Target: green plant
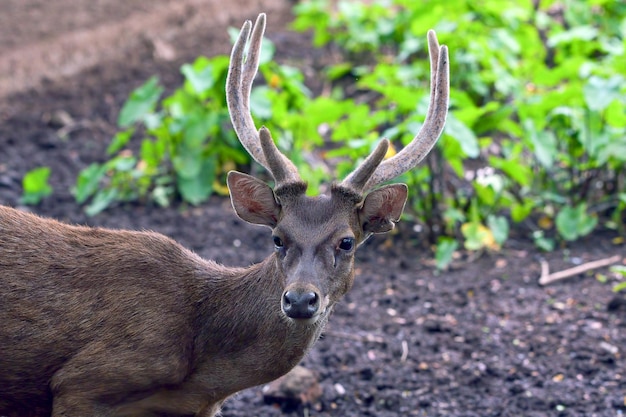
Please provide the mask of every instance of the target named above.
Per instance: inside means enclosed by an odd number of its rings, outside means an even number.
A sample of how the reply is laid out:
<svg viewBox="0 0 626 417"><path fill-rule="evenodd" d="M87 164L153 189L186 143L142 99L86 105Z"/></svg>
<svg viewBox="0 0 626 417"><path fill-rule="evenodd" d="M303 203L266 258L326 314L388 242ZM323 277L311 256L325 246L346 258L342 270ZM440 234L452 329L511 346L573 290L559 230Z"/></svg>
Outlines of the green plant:
<svg viewBox="0 0 626 417"><path fill-rule="evenodd" d="M74 188L74 194L78 203L87 203L86 212L90 215L96 214L117 201L151 200L162 206L168 205L175 197L194 205L203 202L214 192L227 193L223 186L225 173L237 165L249 163L249 158L230 126L230 119L225 100L224 87L228 66L228 56L218 56L213 58L199 57L194 63L182 65L181 70L185 83L166 98L161 99L164 88L154 76L131 93L119 114L118 125L122 130L114 136L107 150L108 161L93 164L81 172ZM252 93L251 111L259 119L275 126L270 120L278 118L283 109L292 108L298 100L306 96L306 89L297 79L298 71L273 63L274 46L265 41L261 61L260 69L269 81L268 85L255 88ZM138 148L132 141L139 136L143 137Z"/></svg>
<svg viewBox="0 0 626 417"><path fill-rule="evenodd" d="M450 112L443 136L425 164L400 178L412 189L405 216L425 226L429 241L437 246L438 267L445 268L457 247L450 243L457 238L467 250L496 250L505 243L513 227L523 230L544 250L583 237L599 227L609 227L625 233L625 211L626 113L626 4L597 0L566 0L562 8L555 1L535 2L520 0L503 5L499 0L480 1L420 2L409 0L374 0L370 2L313 0L297 4L294 28L312 31L315 46L340 49L343 58L327 68L328 93L312 99L299 70L272 62L273 46L266 41L260 71L267 83L252 90L251 111L258 126L264 123L310 183L309 191L315 193L332 168L340 178L372 150L381 135L392 140L391 154L409 142L422 123L428 104L428 60L425 55L425 31L433 27L450 50L451 90ZM230 128L223 96L226 56L211 59L201 58L182 69L186 84L161 101L163 88L154 78L132 94L120 115L121 132L115 136L109 149L109 161L89 167L80 177L75 190L78 201L91 203L87 209L92 214L119 200L151 199L164 205L177 196L195 205L220 188L223 173L232 166L249 162ZM309 160L320 156L329 163L316 167ZM130 140L140 135L145 136L139 147Z"/></svg>
<svg viewBox="0 0 626 417"><path fill-rule="evenodd" d="M175 196L179 196L185 201L196 205L212 194L215 177L228 161L245 162L245 157L231 131L223 128L228 119L221 87L225 78L227 63L225 56L210 60L201 56L192 64L186 64L180 69L185 78L184 85L158 104L164 89L155 76L131 93L119 115L118 124L123 130L116 134L107 150L109 160L101 164L93 164L80 173L74 192L78 203L90 202L86 209L91 216L117 201L130 201L149 198L161 205L167 205ZM144 135L138 150L127 147L133 138L140 134Z"/></svg>
<svg viewBox="0 0 626 417"><path fill-rule="evenodd" d="M620 266L614 266L610 268L610 271L615 273L619 275L623 278L626 278L626 267L624 266L618 265ZM618 292L626 291L626 281L623 281L618 283L613 286L613 291L617 293Z"/></svg>
<svg viewBox="0 0 626 417"><path fill-rule="evenodd" d="M379 136L374 131L390 138L400 148L418 129L426 107L427 85L423 81L429 71L420 57L424 48L424 31L435 28L441 41L449 46L452 79L451 111L443 137L427 164L404 176L411 189L410 217L426 225L433 243L441 233L462 238L467 249L498 248L507 238L511 222L525 227L540 248L551 250L557 241L569 241L585 236L601 224L623 232L626 126L626 64L624 40L626 33L626 5L614 2L571 0L561 9L552 2L515 1L506 4L493 0L477 3L466 0L443 2L415 2L407 0L377 0L369 3L348 1L333 3L317 0L296 5L296 30L312 30L316 46L334 45L345 51L344 60L328 70L329 79L342 82L355 76L359 91L376 93L357 111L362 125L350 121L352 114L336 115L335 130L350 123L353 145L336 153L359 159Z"/></svg>
<svg viewBox="0 0 626 417"><path fill-rule="evenodd" d="M52 194L53 188L49 185L48 181L50 173L50 167L40 167L29 171L24 176L22 181L23 193L20 201L24 204L33 205L39 204L42 199Z"/></svg>
<svg viewBox="0 0 626 417"><path fill-rule="evenodd" d="M435 254L435 265L438 270L442 270L446 269L453 259L454 253L459 247L458 241L447 237L440 237L437 242Z"/></svg>

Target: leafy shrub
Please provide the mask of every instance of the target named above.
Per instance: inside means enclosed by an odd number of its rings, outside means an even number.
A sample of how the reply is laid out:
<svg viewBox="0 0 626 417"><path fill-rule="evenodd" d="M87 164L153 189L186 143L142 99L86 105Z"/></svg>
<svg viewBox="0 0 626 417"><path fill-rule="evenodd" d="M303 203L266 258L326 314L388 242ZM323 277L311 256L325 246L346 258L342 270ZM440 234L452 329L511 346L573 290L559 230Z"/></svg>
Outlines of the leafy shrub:
<svg viewBox="0 0 626 417"><path fill-rule="evenodd" d="M624 164L626 160L626 64L624 40L626 33L626 5L618 2L588 1L545 2L515 1L504 5L496 0L485 1L417 2L409 0L376 0L371 3L315 0L296 5L296 30L312 30L316 46L332 44L345 51L346 60L327 71L330 77L354 78L358 89L377 93L360 112L361 130L353 132L350 144L339 152L354 159L361 157L378 135L370 133L377 130L402 147L419 128L427 102L428 61L424 55L426 30L434 27L441 42L449 46L451 55L451 110L444 134L435 152L422 167L405 175L412 192L409 206L416 221L426 225L433 243L441 233L461 238L467 249L497 248L507 239L510 221L526 226L540 248L551 249L557 240L575 240L597 228L599 215L612 214L602 225L624 230ZM336 118L354 127L349 114Z"/></svg>
<svg viewBox="0 0 626 417"><path fill-rule="evenodd" d="M92 164L80 173L73 192L78 203L87 203L86 212L92 216L118 201L151 200L165 207L176 197L194 205L202 202L215 192L228 193L223 186L225 173L239 164L248 164L249 158L230 126L230 119L225 100L224 89L229 60L226 55L211 58L199 57L194 63L181 66L185 82L170 95L161 99L164 88L154 76L131 93L120 112L118 119L120 130L113 138L107 150L108 161ZM282 108L294 107L293 101L304 94L304 87L297 82L297 71L273 63L274 46L266 40L262 53L260 71L272 77L279 77L280 85L272 88L265 86L256 87L252 92L251 105L252 113L264 120L274 116ZM144 137L137 151L132 151L131 141L138 136Z"/></svg>
<svg viewBox="0 0 626 417"><path fill-rule="evenodd" d="M467 250L497 249L506 242L511 229L526 230L540 248L550 250L558 243L580 238L600 227L612 227L624 234L626 138L626 60L625 56L626 4L600 0L553 2L520 0L503 5L499 0L432 2L405 0L374 0L370 2L312 0L295 5L295 29L312 31L315 46L341 49L343 59L324 71L332 88L321 97L311 98L299 70L271 62L274 47L266 41L260 69L266 84L253 87L251 109L257 125L266 124L309 182L313 193L329 175L325 167L309 163L314 150L320 148L340 178L373 149L381 135L392 140L391 154L409 142L422 124L428 102L428 60L426 56L426 29L435 28L441 42L451 48L451 109L443 136L432 155L421 166L400 178L411 186L407 216L424 227L436 248L437 263L443 269L461 241ZM87 209L92 215L117 200L151 199L165 206L174 196L196 205L214 192L224 192L222 174L233 166L250 161L231 131L223 90L228 58L201 58L181 69L186 83L162 101L163 87L153 78L131 94L119 117L120 131L110 144L108 161L90 166L78 179L75 192L78 202L91 201ZM140 135L144 137L138 151L128 150L129 140ZM346 97L346 85L357 92Z"/></svg>
<svg viewBox="0 0 626 417"><path fill-rule="evenodd" d="M92 215L104 209L115 201L129 201L149 198L161 205L167 205L174 196L179 195L185 201L196 204L206 199L213 191L213 185L216 175L229 163L247 161L232 130L224 128L229 120L224 101L223 89L228 61L226 57L210 59L201 56L192 64L186 64L180 69L185 78L184 85L158 103L164 90L155 76L132 92L119 115L118 124L123 130L116 134L106 152L110 159L101 164L94 163L80 173L74 192L78 202L83 203L91 199L86 211ZM137 154L126 147L129 141L140 133L144 136Z"/></svg>

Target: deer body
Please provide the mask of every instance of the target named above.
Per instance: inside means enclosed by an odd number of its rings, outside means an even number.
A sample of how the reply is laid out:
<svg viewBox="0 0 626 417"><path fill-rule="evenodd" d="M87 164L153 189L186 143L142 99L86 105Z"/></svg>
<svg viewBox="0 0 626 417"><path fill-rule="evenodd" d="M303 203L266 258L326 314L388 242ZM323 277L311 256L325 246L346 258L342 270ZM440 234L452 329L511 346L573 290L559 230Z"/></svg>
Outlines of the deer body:
<svg viewBox="0 0 626 417"><path fill-rule="evenodd" d="M0 291L0 348L0 411L10 409L19 402L50 415L51 393L61 415L94 415L98 407L111 409L103 414L152 415L157 412L173 415L193 415L209 404L218 403L236 391L275 379L295 366L317 338L328 313L321 320L309 325L287 320L281 315L280 302L284 286L273 255L263 262L248 268L227 268L203 259L162 235L156 233L117 231L70 226L0 206L0 264L3 287Z"/></svg>
<svg viewBox="0 0 626 417"><path fill-rule="evenodd" d="M412 142L392 158L383 161L390 142L384 140L345 180L333 184L329 195L310 197L294 165L277 149L267 129L256 130L249 109L249 93L258 65L266 15L260 14L254 27L246 21L233 48L227 83L227 100L234 129L245 148L275 179L274 187L244 173L230 172L227 179L233 207L240 219L271 228L275 252L262 262L247 268L231 268L203 259L160 233L121 231L74 226L0 206L0 416L38 416L157 417L191 416L212 417L226 398L237 391L275 379L293 368L317 340L336 302L351 288L354 278L354 252L370 234L388 232L400 218L407 196L407 186L399 183L373 188L414 167L431 149L444 127L448 98L447 48L439 46L433 31L428 36L431 59L431 99L425 123ZM244 48L249 41L249 53L244 61Z"/></svg>

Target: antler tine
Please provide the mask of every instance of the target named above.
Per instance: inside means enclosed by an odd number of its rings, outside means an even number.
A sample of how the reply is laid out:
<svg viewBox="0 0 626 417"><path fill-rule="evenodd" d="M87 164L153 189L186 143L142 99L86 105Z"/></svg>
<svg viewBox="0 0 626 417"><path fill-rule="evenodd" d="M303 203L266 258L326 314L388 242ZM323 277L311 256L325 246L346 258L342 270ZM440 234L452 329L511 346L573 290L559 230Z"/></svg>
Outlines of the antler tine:
<svg viewBox="0 0 626 417"><path fill-rule="evenodd" d="M381 162L369 179L365 183L363 190L369 190L386 181L390 180L415 167L430 151L438 139L444 127L447 114L449 95L449 65L448 50L446 46L440 47L434 30L429 30L428 37L431 70L430 89L430 100L426 118L422 127L411 142L393 157ZM354 179L354 174L362 168L359 167L355 172L349 175L343 182L351 183Z"/></svg>
<svg viewBox="0 0 626 417"><path fill-rule="evenodd" d="M388 150L390 144L388 139L384 138L378 143L376 148L359 166L359 167L352 172L342 181L341 186L349 188L358 193L363 193L365 185L383 160Z"/></svg>
<svg viewBox="0 0 626 417"><path fill-rule="evenodd" d="M260 143L267 162L268 169L273 175L275 182L275 189L284 184L301 183L302 181L299 176L296 169L291 169L283 160L284 156L276 147L269 131L264 125L259 131Z"/></svg>
<svg viewBox="0 0 626 417"><path fill-rule="evenodd" d="M422 127L411 142L393 157L382 162L367 183L364 189L369 190L377 185L394 178L414 168L428 154L439 138L443 130L447 114L449 95L449 60L447 46L439 46L435 32L431 29L428 33L428 40L431 65L430 100L426 118Z"/></svg>
<svg viewBox="0 0 626 417"><path fill-rule="evenodd" d="M239 140L251 156L261 165L270 172L277 182L276 176L269 164L250 112L250 95L253 81L257 73L263 36L266 24L266 15L262 13L258 16L253 28L250 21L245 22L233 47L231 54L226 84L226 99L232 123ZM272 140L271 144L274 148L272 152L281 164L280 170L290 173L289 175L279 174L280 177L291 180L299 179L297 169L293 163L277 149ZM249 49L244 63L244 51L247 43L249 43Z"/></svg>

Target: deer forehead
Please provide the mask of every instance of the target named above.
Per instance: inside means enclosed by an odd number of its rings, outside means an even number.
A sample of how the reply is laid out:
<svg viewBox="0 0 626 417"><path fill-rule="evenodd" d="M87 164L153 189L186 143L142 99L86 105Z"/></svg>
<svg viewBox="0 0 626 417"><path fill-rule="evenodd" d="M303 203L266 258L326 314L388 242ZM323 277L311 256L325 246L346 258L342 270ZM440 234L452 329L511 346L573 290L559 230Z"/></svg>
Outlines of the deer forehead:
<svg viewBox="0 0 626 417"><path fill-rule="evenodd" d="M358 218L356 207L338 199L322 195L317 197L301 196L295 201L291 202L283 207L282 217L276 228L276 232L287 234L294 239L300 240L304 242L317 243L324 240L349 236L357 233Z"/></svg>

